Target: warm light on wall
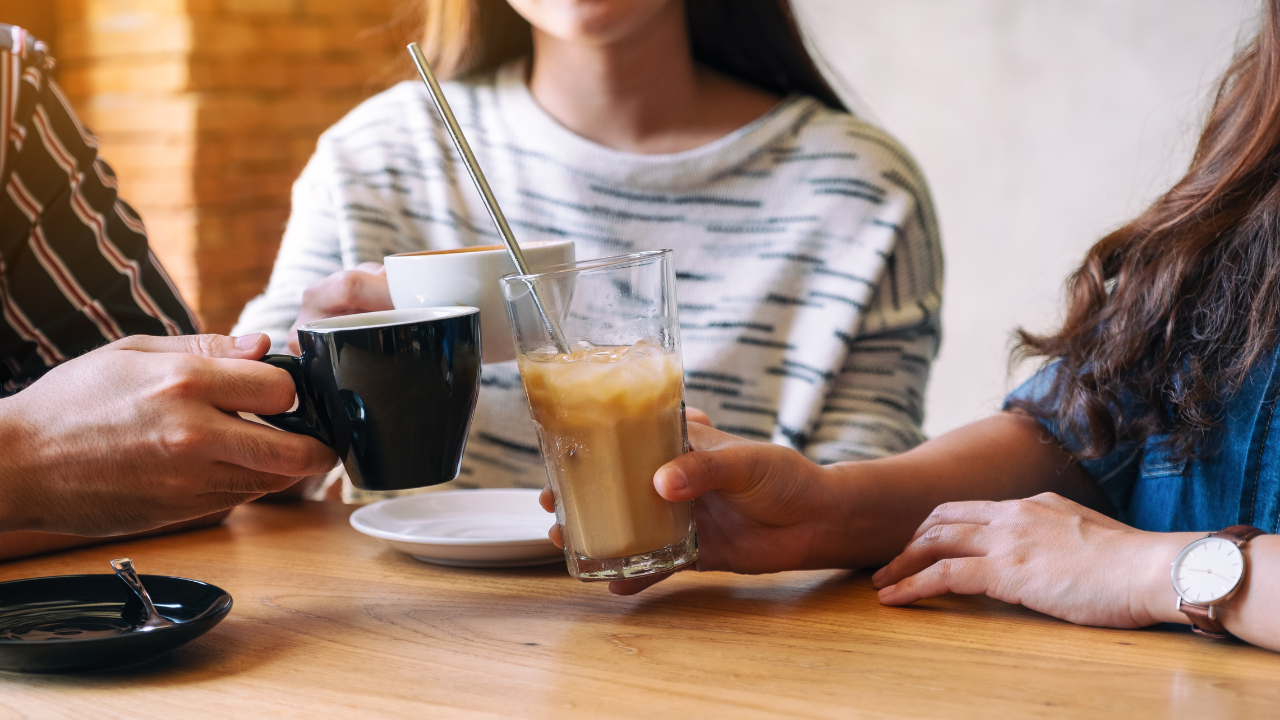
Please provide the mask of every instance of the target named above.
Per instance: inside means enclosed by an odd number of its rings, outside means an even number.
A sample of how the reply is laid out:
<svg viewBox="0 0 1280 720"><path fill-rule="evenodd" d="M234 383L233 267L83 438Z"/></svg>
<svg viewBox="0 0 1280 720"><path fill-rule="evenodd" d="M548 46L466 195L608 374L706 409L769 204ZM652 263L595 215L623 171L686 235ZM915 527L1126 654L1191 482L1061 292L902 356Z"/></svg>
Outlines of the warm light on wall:
<svg viewBox="0 0 1280 720"><path fill-rule="evenodd" d="M318 135L364 98L381 88L370 81L380 76L399 50L400 41L388 27L398 0L208 0L200 3L169 0L58 0L56 36L49 40L59 61L61 83L89 127L100 137L102 155L121 178L121 193L144 217L154 248L209 331L227 332L245 303L265 286L288 214L290 186L313 151Z"/></svg>

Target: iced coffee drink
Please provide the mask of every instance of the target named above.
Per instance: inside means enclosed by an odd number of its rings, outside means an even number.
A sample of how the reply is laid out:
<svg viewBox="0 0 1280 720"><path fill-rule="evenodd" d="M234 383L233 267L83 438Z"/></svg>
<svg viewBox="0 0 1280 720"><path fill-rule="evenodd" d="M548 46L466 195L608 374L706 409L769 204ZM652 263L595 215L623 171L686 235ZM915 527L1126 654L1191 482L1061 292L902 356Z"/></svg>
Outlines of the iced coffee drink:
<svg viewBox="0 0 1280 720"><path fill-rule="evenodd" d="M685 451L682 370L677 356L666 353L653 341L641 341L631 346L580 349L570 354L538 353L520 356L519 365L533 419L537 427L550 479L566 517L561 531L579 552L591 558L616 558L653 552L682 541L690 529L690 503L670 503L659 496L653 486L654 472Z"/></svg>
<svg viewBox="0 0 1280 720"><path fill-rule="evenodd" d="M657 470L687 450L682 369L671 250L568 264L529 275L506 276L503 287L518 352L518 365L553 492L570 574L582 580L613 580L669 572L691 563L698 557L691 502L671 503L658 496L652 481ZM552 317L563 334L557 337L546 317Z"/></svg>

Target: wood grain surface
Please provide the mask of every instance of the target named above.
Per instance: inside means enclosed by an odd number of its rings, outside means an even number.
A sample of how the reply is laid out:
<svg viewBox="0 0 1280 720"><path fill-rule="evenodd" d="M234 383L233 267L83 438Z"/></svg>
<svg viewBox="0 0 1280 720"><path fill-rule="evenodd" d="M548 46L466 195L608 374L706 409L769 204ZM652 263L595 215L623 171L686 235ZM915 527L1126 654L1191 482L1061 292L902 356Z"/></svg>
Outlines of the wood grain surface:
<svg viewBox="0 0 1280 720"><path fill-rule="evenodd" d="M684 573L634 598L611 597L602 585L574 582L560 566L515 570L466 570L425 565L357 533L346 523L350 508L334 504L302 503L243 507L221 527L0 564L0 579L106 571L109 557L132 556L142 573L179 575L217 584L235 596L231 616L206 636L147 666L76 676L0 675L0 718L117 718L275 717L284 718L704 717L1191 718L1276 717L1280 712L1280 656L1236 642L1214 642L1175 627L1128 631L1082 628L983 598L949 596L902 609L880 607L866 575L829 571L754 577Z"/></svg>

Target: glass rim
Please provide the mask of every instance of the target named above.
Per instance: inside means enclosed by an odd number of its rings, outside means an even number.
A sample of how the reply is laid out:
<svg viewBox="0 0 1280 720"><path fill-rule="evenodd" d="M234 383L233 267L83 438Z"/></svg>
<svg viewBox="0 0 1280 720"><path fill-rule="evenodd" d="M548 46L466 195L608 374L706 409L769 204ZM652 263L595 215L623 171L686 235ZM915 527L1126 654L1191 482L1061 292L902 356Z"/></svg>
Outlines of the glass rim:
<svg viewBox="0 0 1280 720"><path fill-rule="evenodd" d="M503 282L516 282L548 277L570 273L578 273L595 270L622 267L673 254L673 249L662 249L637 252L623 255L571 262L549 266L527 274L516 272L505 275L500 278Z"/></svg>

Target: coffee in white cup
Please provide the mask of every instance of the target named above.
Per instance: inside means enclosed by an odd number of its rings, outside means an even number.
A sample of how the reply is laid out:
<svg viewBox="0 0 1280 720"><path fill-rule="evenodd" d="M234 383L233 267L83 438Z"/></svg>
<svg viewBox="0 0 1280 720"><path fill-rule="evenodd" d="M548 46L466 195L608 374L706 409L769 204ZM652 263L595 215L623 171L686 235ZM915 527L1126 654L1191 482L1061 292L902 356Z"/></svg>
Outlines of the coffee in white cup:
<svg viewBox="0 0 1280 720"><path fill-rule="evenodd" d="M462 248L402 253L385 257L384 262L391 299L395 310L450 305L479 307L482 338L482 361L487 364L514 360L516 356L500 278L517 271L503 244ZM534 271L575 261L573 241L536 241L520 244L529 267Z"/></svg>

